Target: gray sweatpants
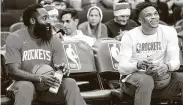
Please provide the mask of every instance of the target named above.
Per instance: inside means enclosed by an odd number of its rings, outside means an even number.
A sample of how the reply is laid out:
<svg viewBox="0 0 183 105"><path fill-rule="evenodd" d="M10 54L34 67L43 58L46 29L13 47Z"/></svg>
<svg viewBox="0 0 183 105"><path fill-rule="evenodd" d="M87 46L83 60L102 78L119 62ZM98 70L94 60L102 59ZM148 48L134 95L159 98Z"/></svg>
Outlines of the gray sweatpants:
<svg viewBox="0 0 183 105"><path fill-rule="evenodd" d="M177 94L182 93L182 105L183 103L183 73L178 72L174 72L172 73L172 77L170 82L169 85L162 89L154 89L154 81L152 77L148 75L143 72L137 72L135 73L134 73L128 78L126 82L121 84L121 85L122 92L124 92L133 97L135 96L134 105L150 105L151 101L151 95L154 95L154 93L158 93L158 96L161 98L166 98Z"/></svg>
<svg viewBox="0 0 183 105"><path fill-rule="evenodd" d="M36 99L40 101L42 101L51 103L66 102L66 105L86 105L86 104L84 100L80 94L80 91L77 85L75 80L70 78L64 78L57 94L50 93L49 91L43 92L36 92L35 88L32 82L24 81L16 81L16 82L13 87L14 96L15 100L14 105L31 105L32 101Z"/></svg>

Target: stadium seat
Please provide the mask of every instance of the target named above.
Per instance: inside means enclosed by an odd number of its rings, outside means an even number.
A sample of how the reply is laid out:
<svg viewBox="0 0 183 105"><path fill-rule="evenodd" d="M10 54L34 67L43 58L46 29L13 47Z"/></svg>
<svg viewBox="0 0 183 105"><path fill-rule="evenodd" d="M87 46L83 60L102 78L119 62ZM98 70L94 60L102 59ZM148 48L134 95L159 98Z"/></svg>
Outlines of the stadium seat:
<svg viewBox="0 0 183 105"><path fill-rule="evenodd" d="M61 60L63 63L67 64L69 69L70 69L70 77L75 79L78 82L85 81L83 82L89 81L90 85L86 87L88 88L82 89L80 87L81 95L85 100L88 104L93 104L99 102L103 101L110 102L111 100L111 91L107 90L101 90L100 87L101 87L99 82L98 81L96 68L94 58L93 52L90 46L85 43L86 42L78 41L62 41L64 47L60 48L64 51L62 56L63 56ZM88 82L87 83L88 85Z"/></svg>
<svg viewBox="0 0 183 105"><path fill-rule="evenodd" d="M13 105L13 103L11 99L3 95L1 95L1 105Z"/></svg>
<svg viewBox="0 0 183 105"><path fill-rule="evenodd" d="M121 46L120 42L114 39L110 38L105 38L97 40L93 46L93 48L95 56L96 63L97 69L100 75L103 79L107 81L108 80L116 80L119 81L120 75L117 69L118 65L118 55L120 51L120 46ZM113 87L113 86L109 84L111 89L112 88L115 89L115 87ZM117 87L119 88L118 85ZM109 82L111 81L108 81Z"/></svg>
<svg viewBox="0 0 183 105"><path fill-rule="evenodd" d="M1 29L2 27L1 31L9 31L9 27L13 24L21 21L20 20L21 13L16 13L2 12L1 15Z"/></svg>
<svg viewBox="0 0 183 105"><path fill-rule="evenodd" d="M121 45L119 41L116 40L111 38L105 38L97 40L93 46L93 50L95 55L96 66L99 74L102 79L102 82L104 86L104 89L110 89L112 94L113 100L115 103L119 104L123 102L123 95L120 88L120 84L119 80L120 78L120 74L117 69L118 69L119 58L118 55L119 54Z"/></svg>
<svg viewBox="0 0 183 105"><path fill-rule="evenodd" d="M10 26L9 32L13 32L12 33L23 28L25 28L25 26L23 22L16 22L18 23L14 23L14 24Z"/></svg>
<svg viewBox="0 0 183 105"><path fill-rule="evenodd" d="M11 33L9 32L1 32L1 47L2 47L6 44L6 40L7 36Z"/></svg>

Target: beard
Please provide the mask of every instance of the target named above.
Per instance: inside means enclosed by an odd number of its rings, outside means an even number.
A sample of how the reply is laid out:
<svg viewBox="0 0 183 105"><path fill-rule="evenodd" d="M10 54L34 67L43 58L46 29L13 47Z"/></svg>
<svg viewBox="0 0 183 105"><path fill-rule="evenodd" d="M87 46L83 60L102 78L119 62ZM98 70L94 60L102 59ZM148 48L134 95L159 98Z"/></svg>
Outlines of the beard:
<svg viewBox="0 0 183 105"><path fill-rule="evenodd" d="M34 34L37 38L41 39L41 42L48 43L49 43L53 35L52 32L51 24L47 23L48 24L40 24L37 20L34 27Z"/></svg>

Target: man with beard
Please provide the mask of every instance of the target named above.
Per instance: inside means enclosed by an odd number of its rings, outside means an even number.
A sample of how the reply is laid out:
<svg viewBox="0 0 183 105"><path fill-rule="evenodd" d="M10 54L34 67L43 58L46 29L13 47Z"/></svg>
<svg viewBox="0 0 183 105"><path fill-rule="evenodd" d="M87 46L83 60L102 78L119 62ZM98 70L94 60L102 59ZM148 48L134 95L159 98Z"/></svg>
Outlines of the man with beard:
<svg viewBox="0 0 183 105"><path fill-rule="evenodd" d="M180 64L179 57L179 50L177 34L176 30L172 27L158 24L160 18L157 10L155 5L147 2L144 2L137 5L136 10L137 16L138 14L138 19L141 24L141 26L135 28L125 33L121 41L122 49L119 55L119 65L118 69L122 76L121 78L122 86L121 88L123 92L135 97L134 100L134 105L150 105L152 92L158 92L159 98L169 98L170 96L174 96L180 93L183 94L183 73L177 72L172 72L179 69ZM167 76L163 82L161 79ZM163 84L155 84L159 82ZM182 105L183 103L183 95L182 97Z"/></svg>
<svg viewBox="0 0 183 105"><path fill-rule="evenodd" d="M50 23L49 25L48 20L48 14L46 10L42 6L38 4L34 4L29 6L24 10L23 15L23 22L27 28L22 29L14 33L7 38L6 43L6 63L8 67L10 75L12 76L15 81L9 88L13 93L13 97L15 101L14 105L31 105L31 102L36 98L41 101L52 103L57 103L64 99L67 105L87 105L83 99L80 94L79 89L74 79L68 78L63 78L61 85L57 94L50 93L48 90L44 91L39 91L35 89L34 84L37 83L42 83L47 86L52 87L59 86L60 82L57 78L52 75L44 75L32 74L32 70L35 65L44 64L51 65L54 69L53 65L58 65L62 63L61 59L63 50L61 42L58 37L52 35Z"/></svg>

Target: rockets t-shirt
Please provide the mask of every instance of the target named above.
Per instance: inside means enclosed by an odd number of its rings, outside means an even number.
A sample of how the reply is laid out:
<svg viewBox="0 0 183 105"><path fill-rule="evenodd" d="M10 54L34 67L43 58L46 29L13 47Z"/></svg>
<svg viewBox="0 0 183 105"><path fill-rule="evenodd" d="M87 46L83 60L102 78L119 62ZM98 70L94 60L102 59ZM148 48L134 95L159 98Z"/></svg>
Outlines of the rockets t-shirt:
<svg viewBox="0 0 183 105"><path fill-rule="evenodd" d="M41 43L40 39L33 39L29 34L27 28L25 28L10 34L12 35L9 35L6 41L6 55L5 53L6 60L6 64L11 63L17 63L21 64L21 69L26 71L31 72L32 68L36 65L41 64L47 64L51 66L54 64L58 64L62 63L61 59L62 55L63 47L59 38L55 36L54 35L49 43Z"/></svg>
<svg viewBox="0 0 183 105"><path fill-rule="evenodd" d="M122 45L120 55L120 65L121 65L123 69L129 70L134 69L134 70L137 69L136 66L137 62L143 60L148 59L146 58L152 59L153 63L161 64L164 63L170 63L171 67L171 70L173 70L177 69L177 65L179 64L179 50L177 34L174 28L173 28L169 26L159 25L157 29L157 32L152 35L144 35L141 29L142 27L140 26L133 29L127 32L123 37L121 41Z"/></svg>

